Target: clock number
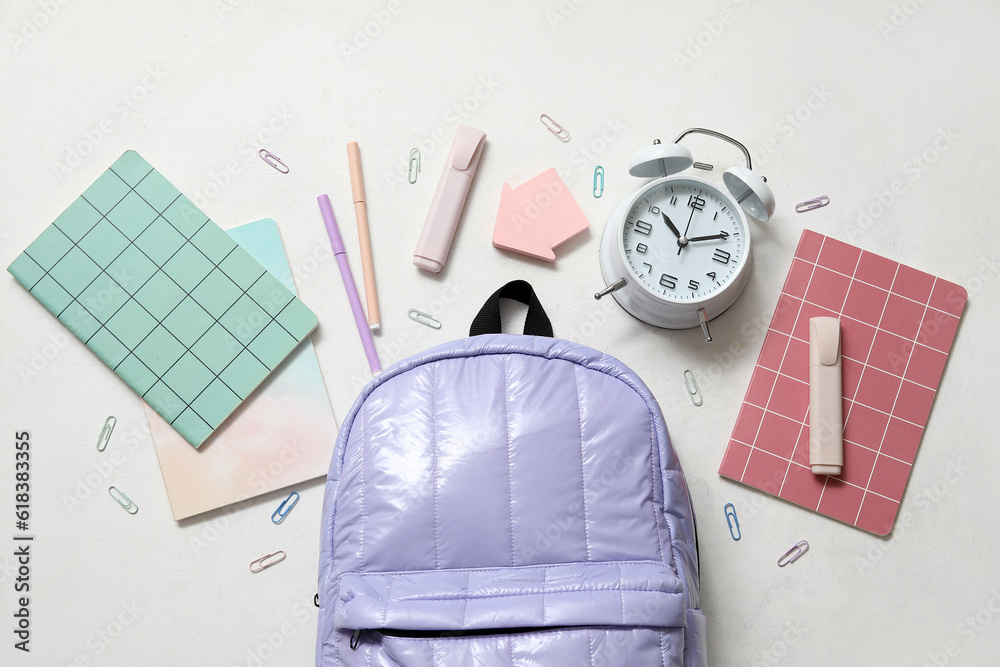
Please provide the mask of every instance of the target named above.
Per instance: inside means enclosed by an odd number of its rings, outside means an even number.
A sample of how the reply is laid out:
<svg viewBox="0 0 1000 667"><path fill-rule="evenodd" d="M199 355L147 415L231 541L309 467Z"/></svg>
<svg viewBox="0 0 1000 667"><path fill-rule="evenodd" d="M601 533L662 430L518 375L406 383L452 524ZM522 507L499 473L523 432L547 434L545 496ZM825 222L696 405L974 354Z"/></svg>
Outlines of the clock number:
<svg viewBox="0 0 1000 667"><path fill-rule="evenodd" d="M691 195L689 198L688 206L695 210L699 211L703 210L706 203L704 199L699 196Z"/></svg>
<svg viewBox="0 0 1000 667"><path fill-rule="evenodd" d="M654 215L659 215L660 211L659 207L655 206L650 206L649 208L649 212Z"/></svg>
<svg viewBox="0 0 1000 667"><path fill-rule="evenodd" d="M705 274L712 280L715 281L716 279L716 273L714 272L709 272Z"/></svg>
<svg viewBox="0 0 1000 667"><path fill-rule="evenodd" d="M693 280L689 280L689 284L688 287L690 290L697 291L699 288L699 283Z"/></svg>
<svg viewBox="0 0 1000 667"><path fill-rule="evenodd" d="M676 289L676 282L677 278L668 274L662 274L659 283L661 286L666 287L670 289Z"/></svg>
<svg viewBox="0 0 1000 667"><path fill-rule="evenodd" d="M644 262L643 265L647 267L648 267L647 272L647 274L651 273L652 265Z"/></svg>
<svg viewBox="0 0 1000 667"><path fill-rule="evenodd" d="M636 251L641 254L646 254L648 250L648 246L646 244L640 243L636 246Z"/></svg>
<svg viewBox="0 0 1000 667"><path fill-rule="evenodd" d="M672 206L676 206L678 201L677 197L676 196L672 196L670 199L670 203Z"/></svg>
<svg viewBox="0 0 1000 667"><path fill-rule="evenodd" d="M652 229L652 224L641 220L635 223L636 228L636 232L645 235L650 236Z"/></svg>
<svg viewBox="0 0 1000 667"><path fill-rule="evenodd" d="M720 249L715 249L713 257L713 261L715 261L721 264L725 265L729 263L731 257L730 253Z"/></svg>
<svg viewBox="0 0 1000 667"><path fill-rule="evenodd" d="M720 230L720 235L722 238L722 240L727 240L729 235L729 233L723 230Z"/></svg>

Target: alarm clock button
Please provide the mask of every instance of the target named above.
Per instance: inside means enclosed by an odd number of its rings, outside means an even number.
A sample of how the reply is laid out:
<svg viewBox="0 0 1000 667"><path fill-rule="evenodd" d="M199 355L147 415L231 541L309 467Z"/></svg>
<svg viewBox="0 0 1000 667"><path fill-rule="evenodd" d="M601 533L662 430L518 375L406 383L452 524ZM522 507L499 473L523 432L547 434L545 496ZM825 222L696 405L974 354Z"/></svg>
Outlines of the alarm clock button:
<svg viewBox="0 0 1000 667"><path fill-rule="evenodd" d="M746 167L740 166L735 166L726 170L723 175L723 179L729 191L741 207L754 218L763 222L768 220L775 210L775 198L770 188L762 178Z"/></svg>
<svg viewBox="0 0 1000 667"><path fill-rule="evenodd" d="M644 147L635 153L629 165L629 172L632 176L642 178L654 178L667 176L685 170L693 164L693 158L691 152L682 145L674 143L654 144Z"/></svg>

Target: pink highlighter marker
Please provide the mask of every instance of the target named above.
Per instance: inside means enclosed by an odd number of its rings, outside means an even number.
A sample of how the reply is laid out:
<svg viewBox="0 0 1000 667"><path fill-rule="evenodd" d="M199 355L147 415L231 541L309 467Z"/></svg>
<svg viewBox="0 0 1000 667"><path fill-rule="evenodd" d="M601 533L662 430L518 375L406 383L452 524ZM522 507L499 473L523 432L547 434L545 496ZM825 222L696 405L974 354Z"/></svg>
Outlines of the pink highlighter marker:
<svg viewBox="0 0 1000 667"><path fill-rule="evenodd" d="M839 319L832 317L815 317L810 319L810 345L809 354L810 376L810 414L809 423L810 465L812 473L818 475L840 475L843 467L842 370L841 343L841 324Z"/></svg>
<svg viewBox="0 0 1000 667"><path fill-rule="evenodd" d="M435 273L440 272L447 258L485 143L485 132L466 126L459 126L446 161L445 169L439 182L413 256L413 262L418 268Z"/></svg>
<svg viewBox="0 0 1000 667"><path fill-rule="evenodd" d="M344 246L328 195L324 194L317 198L331 244L342 278L371 371L376 374L382 370L368 324L346 255L346 250Z"/></svg>

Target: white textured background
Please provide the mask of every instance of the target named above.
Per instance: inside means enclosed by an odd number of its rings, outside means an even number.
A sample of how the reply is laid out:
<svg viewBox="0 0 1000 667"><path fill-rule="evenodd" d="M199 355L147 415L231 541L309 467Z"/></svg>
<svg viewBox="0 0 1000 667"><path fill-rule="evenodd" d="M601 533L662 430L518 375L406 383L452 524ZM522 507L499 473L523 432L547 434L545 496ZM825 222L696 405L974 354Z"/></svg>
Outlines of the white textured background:
<svg viewBox="0 0 1000 667"><path fill-rule="evenodd" d="M559 335L616 355L643 376L660 401L692 489L700 527L703 599L713 665L992 665L1000 654L999 451L995 434L998 302L998 26L1000 6L990 0L842 2L715 1L694 3L527 0L488 3L393 0L339 2L4 0L0 5L0 264L4 266L126 149L136 149L224 228L266 217L278 220L303 300L320 316L314 340L338 419L369 375L314 199L330 193L360 282L344 145L361 142L384 325L378 344L384 365L463 334L485 296L508 279L525 277L535 285ZM0 278L3 365L0 443L0 540L9 543L13 528L13 432L30 428L33 445L32 653L13 651L13 547L0 546L0 662L6 665L306 665L313 657L321 485L304 485L301 502L281 527L268 520L283 493L177 524L173 522L138 398L5 272ZM798 236L805 226L964 285L971 296L902 506L909 523L884 540L727 481L716 473ZM640 185L624 171L632 151L658 137L667 142L690 125L726 131L747 144L778 197L777 215L754 228L755 263L745 295L712 326L716 342L707 347L698 331L668 332L641 325L609 300L591 298L602 283L597 260L599 235L614 205ZM489 244L502 182L517 184L551 166L559 168L593 224L590 232L570 243L553 266L498 252ZM409 260L455 128L461 121L487 131L488 144L447 269L438 277L418 273ZM691 138L696 158L726 167L739 157L724 145ZM257 576L247 572L248 562L277 548L288 552L287 561ZM777 569L775 559L799 539L809 539L811 551L791 567ZM99 456L93 444L108 413L119 419L109 452ZM446 326L436 333L405 318L409 307L435 312ZM706 404L692 407L681 382L686 367L700 379ZM416 186L405 183L405 161L413 146L423 149L423 170ZM131 517L106 497L114 482L142 508ZM561 144L537 120L544 111L570 130L572 141ZM731 541L721 507L736 504L744 539ZM794 203L825 193L831 206L808 214L794 214ZM608 171L604 198L591 197L591 175L598 162ZM255 156L263 146L292 167L282 176ZM925 153L934 163L917 168L911 158Z"/></svg>

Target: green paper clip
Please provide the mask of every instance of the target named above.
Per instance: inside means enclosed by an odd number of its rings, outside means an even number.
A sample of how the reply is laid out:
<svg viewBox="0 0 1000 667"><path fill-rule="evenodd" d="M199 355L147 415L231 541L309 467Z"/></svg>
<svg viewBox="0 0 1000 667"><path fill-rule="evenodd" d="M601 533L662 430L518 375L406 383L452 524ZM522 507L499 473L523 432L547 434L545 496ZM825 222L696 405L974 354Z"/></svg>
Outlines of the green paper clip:
<svg viewBox="0 0 1000 667"><path fill-rule="evenodd" d="M96 446L98 451L101 452L105 451L117 421L115 416L109 416L106 421L102 429Z"/></svg>
<svg viewBox="0 0 1000 667"><path fill-rule="evenodd" d="M417 177L420 171L420 152L418 148L413 148L410 153L408 168L408 182L411 184L415 184L417 180Z"/></svg>
<svg viewBox="0 0 1000 667"><path fill-rule="evenodd" d="M695 406L700 406L703 404L703 400L693 372L690 370L684 370L685 385L686 389L692 401Z"/></svg>
<svg viewBox="0 0 1000 667"><path fill-rule="evenodd" d="M114 500L130 514L135 515L138 511L138 506L125 494L114 486L110 486L108 490L109 494Z"/></svg>

